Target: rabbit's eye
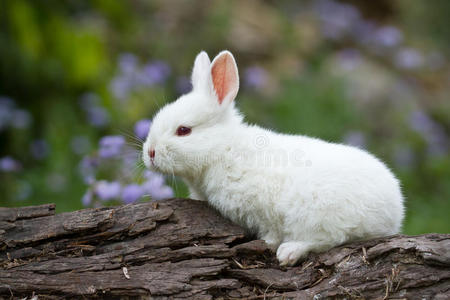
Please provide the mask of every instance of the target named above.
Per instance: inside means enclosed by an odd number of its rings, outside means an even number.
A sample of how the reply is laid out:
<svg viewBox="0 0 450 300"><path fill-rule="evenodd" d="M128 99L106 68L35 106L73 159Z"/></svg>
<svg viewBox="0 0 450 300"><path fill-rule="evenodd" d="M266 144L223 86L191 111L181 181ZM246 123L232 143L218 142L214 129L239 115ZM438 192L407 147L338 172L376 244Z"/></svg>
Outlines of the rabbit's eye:
<svg viewBox="0 0 450 300"><path fill-rule="evenodd" d="M179 126L176 131L176 135L181 136L185 136L190 134L192 130L191 128L183 126Z"/></svg>

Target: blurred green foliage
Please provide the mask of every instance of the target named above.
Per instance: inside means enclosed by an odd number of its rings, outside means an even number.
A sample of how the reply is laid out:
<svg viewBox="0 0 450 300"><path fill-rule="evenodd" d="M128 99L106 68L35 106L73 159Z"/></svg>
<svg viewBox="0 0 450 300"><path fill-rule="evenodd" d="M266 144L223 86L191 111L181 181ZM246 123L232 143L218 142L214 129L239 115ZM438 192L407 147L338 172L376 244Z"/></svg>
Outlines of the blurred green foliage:
<svg viewBox="0 0 450 300"><path fill-rule="evenodd" d="M391 166L402 182L407 205L404 233L448 232L450 227L450 158L448 154L450 126L449 43L449 0L435 1L430 5L422 1L297 1L107 1L5 0L0 3L0 97L13 100L14 111L23 110L29 113L29 120L20 121L18 113L13 125L0 126L0 158L11 157L21 165L17 167L0 169L0 206L16 206L55 202L59 211L82 209L81 198L87 188L79 171L79 165L83 156L94 152L100 137L109 134L132 135L135 121L151 117L161 105L174 99L181 93L195 56L201 50L205 50L212 56L222 49L229 49L235 54L241 73L242 86L237 102L249 121L284 132L310 135L336 142L344 142L367 148ZM129 52L137 58L139 67L158 59L171 67L170 75L161 82L130 88L123 100L114 92L118 84L125 84L120 76L120 57ZM81 103L87 94L94 94L99 101L87 111ZM176 195L186 196L186 189L176 180ZM98 112L108 114L100 123ZM79 140L85 141L81 149L76 145Z"/></svg>

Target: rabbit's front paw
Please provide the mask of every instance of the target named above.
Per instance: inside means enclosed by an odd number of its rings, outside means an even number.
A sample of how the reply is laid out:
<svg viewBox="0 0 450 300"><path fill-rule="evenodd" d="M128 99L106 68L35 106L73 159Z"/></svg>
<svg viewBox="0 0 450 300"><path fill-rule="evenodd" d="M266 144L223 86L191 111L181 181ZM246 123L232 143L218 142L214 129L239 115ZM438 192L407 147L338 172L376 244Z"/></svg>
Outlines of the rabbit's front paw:
<svg viewBox="0 0 450 300"><path fill-rule="evenodd" d="M287 242L283 243L278 247L277 254L277 259L279 260L280 266L292 266L296 264L299 259L307 255L310 250L311 243L293 241L291 242Z"/></svg>

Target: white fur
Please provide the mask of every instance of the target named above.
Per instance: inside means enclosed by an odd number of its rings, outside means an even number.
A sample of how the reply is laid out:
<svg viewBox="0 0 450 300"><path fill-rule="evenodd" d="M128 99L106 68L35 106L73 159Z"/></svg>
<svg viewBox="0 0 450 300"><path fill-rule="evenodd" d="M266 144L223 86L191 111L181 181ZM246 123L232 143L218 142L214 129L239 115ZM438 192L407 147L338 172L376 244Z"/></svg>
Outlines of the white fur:
<svg viewBox="0 0 450 300"><path fill-rule="evenodd" d="M287 135L244 123L241 115L234 106L234 94L237 90L239 82L231 82L229 96L219 105L212 78L211 69L217 58L225 54L233 59L226 67L237 73L237 68L231 53L224 51L219 54L211 65L207 53L201 52L196 58L192 78L194 90L161 109L155 117L148 137L144 145L144 161L147 167L165 173L181 176L189 186L192 198L208 201L225 216L255 233L275 250L281 265L293 265L310 251L322 251L351 240L364 239L395 234L400 231L404 213L403 199L399 182L385 164L364 150L300 135ZM192 134L178 137L175 133L179 125L192 127ZM152 165L148 155L149 148L155 149L156 155Z"/></svg>

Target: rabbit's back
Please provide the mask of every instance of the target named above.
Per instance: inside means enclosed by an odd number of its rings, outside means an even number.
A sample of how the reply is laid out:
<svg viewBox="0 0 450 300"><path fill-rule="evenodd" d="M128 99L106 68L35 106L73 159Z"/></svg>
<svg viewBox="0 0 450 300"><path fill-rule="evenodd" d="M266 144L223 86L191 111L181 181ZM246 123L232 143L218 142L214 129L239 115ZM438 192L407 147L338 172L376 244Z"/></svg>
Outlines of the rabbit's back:
<svg viewBox="0 0 450 300"><path fill-rule="evenodd" d="M320 239L327 239L331 234L343 242L350 239L366 238L394 234L399 232L403 218L403 199L399 182L385 164L372 155L363 150L339 144L335 144L313 139L303 138L305 166L301 169L293 167L289 168L291 185L286 185L284 191L289 196L280 198L280 204L286 212L286 228L292 228L292 235L305 232L299 228L319 228L313 234Z"/></svg>
<svg viewBox="0 0 450 300"><path fill-rule="evenodd" d="M234 221L256 232L262 237L269 233L275 236L276 243L280 243L284 240L318 239L338 244L348 240L395 234L400 230L403 214L403 200L398 181L392 173L380 160L363 150L339 144L330 143L309 137L277 134L254 126L248 128L247 137L236 144L235 151L228 151L224 156L223 164L218 164L211 168L211 176L206 176L205 193L210 202Z"/></svg>

